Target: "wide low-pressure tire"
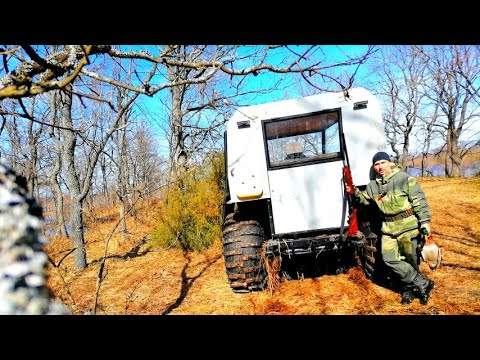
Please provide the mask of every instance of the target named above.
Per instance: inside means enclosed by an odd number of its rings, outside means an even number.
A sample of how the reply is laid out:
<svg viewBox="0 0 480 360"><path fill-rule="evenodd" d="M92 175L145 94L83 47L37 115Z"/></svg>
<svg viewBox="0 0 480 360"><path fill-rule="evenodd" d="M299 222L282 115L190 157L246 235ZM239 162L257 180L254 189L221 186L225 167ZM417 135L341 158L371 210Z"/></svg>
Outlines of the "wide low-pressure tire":
<svg viewBox="0 0 480 360"><path fill-rule="evenodd" d="M262 248L265 237L263 228L260 223L254 220L240 220L235 218L237 213L227 215L223 228L223 250L227 276L231 287L234 292L245 292L260 291L264 289L266 285L266 272L262 255Z"/></svg>
<svg viewBox="0 0 480 360"><path fill-rule="evenodd" d="M373 281L377 279L375 277L376 275L376 271L379 265L379 252L377 248L377 237L373 234L365 238L363 245L362 262L363 269L367 278Z"/></svg>
<svg viewBox="0 0 480 360"><path fill-rule="evenodd" d="M379 285L394 289L394 288L398 286L398 280L392 272L383 261L381 253L381 240L373 233L367 236L363 245L363 249L362 264L366 277L375 283Z"/></svg>

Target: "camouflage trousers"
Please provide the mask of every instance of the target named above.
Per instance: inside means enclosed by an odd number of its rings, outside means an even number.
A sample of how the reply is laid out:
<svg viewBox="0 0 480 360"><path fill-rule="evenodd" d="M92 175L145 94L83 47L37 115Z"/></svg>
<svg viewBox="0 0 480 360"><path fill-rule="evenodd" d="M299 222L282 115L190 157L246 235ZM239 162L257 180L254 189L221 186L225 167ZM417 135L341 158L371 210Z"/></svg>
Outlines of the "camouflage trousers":
<svg viewBox="0 0 480 360"><path fill-rule="evenodd" d="M416 247L417 249L417 237L420 232L416 229L401 234L395 237L386 234L382 234L381 242L382 248L382 257L386 265L397 274L398 274L401 280L406 283L411 283L418 271Z"/></svg>

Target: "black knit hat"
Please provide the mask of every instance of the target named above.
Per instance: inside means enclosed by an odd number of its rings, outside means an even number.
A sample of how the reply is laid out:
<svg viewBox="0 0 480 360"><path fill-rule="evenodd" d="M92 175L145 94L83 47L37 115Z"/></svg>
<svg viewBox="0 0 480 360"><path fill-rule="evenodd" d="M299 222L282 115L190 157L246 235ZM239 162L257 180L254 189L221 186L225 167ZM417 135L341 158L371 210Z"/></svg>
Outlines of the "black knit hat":
<svg viewBox="0 0 480 360"><path fill-rule="evenodd" d="M372 163L372 164L376 164L374 163L380 160L386 160L390 162L391 160L389 155L385 152L378 152L373 156Z"/></svg>

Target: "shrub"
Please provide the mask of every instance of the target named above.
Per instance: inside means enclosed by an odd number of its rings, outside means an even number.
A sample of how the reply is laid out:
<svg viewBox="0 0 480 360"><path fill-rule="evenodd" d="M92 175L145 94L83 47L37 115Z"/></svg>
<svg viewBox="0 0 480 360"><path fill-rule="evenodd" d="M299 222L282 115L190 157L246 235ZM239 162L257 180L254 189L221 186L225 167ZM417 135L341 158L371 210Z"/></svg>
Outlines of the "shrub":
<svg viewBox="0 0 480 360"><path fill-rule="evenodd" d="M154 244L170 248L180 248L186 251L200 251L210 247L221 235L221 210L223 195L223 153L213 153L208 155L201 166L193 167L186 171L182 179L171 187L166 199L166 204L160 211L160 221L150 236Z"/></svg>

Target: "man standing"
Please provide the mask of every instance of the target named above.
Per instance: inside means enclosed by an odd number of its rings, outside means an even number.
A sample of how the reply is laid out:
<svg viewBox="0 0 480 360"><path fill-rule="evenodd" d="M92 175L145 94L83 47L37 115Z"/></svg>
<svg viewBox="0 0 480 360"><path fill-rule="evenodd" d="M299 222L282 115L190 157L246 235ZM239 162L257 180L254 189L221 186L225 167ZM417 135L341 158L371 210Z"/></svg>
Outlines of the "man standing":
<svg viewBox="0 0 480 360"><path fill-rule="evenodd" d="M420 274L417 263L417 238L420 228L426 228L430 234L430 216L429 207L424 193L415 178L402 171L400 167L391 162L390 156L384 152L377 152L372 160L374 170L376 174L375 179L371 180L363 192L355 187L355 196L361 204L368 205L373 202L377 205L382 215L381 239L382 257L386 265L399 276L403 284L402 295L402 304L408 304L412 302L414 297L414 290L418 291L420 303L426 305L429 299L430 293L434 286L434 282L425 278ZM348 193L352 190L349 184L345 186Z"/></svg>

